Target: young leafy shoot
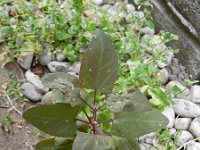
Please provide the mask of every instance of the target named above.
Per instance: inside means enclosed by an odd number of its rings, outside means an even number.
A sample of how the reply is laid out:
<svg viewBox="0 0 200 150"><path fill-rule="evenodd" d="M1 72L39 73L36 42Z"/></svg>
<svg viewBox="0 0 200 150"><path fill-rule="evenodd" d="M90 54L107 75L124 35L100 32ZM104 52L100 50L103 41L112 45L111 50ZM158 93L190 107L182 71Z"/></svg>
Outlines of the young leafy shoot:
<svg viewBox="0 0 200 150"><path fill-rule="evenodd" d="M113 47L111 40L102 30L96 30L87 51L85 53L82 62L79 79L76 78L65 73L54 73L45 75L42 80L47 87L61 91L63 99L63 94L68 100L63 103L58 103L62 100L56 100L57 103L48 105L41 105L33 107L24 112L23 117L31 124L46 133L57 137L39 142L36 146L36 150L115 150L140 150L140 147L136 137L162 129L167 125L168 121L162 114L151 107L146 97L138 91L124 95L114 95L114 93L108 98L113 89L118 73L118 57L116 52ZM101 120L99 114L104 112L105 107L112 115L108 117L108 120ZM104 132L101 126L104 122L111 126L109 132ZM81 129L80 123L87 126L86 130ZM93 104L91 101L91 94L93 98ZM75 99L77 103L71 103ZM100 97L104 97L103 101ZM90 95L89 97L84 95Z"/></svg>

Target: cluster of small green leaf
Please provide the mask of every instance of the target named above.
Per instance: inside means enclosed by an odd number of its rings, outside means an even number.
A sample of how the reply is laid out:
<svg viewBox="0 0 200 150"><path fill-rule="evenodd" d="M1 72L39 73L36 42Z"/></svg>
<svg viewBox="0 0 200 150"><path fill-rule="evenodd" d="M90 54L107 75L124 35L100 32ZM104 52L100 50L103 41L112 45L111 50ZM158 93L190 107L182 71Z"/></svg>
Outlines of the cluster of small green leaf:
<svg viewBox="0 0 200 150"><path fill-rule="evenodd" d="M14 122L15 123L11 118L10 114L8 112L5 116L5 118L1 118L1 115L0 118L0 126L4 131L9 132L11 131L11 126Z"/></svg>
<svg viewBox="0 0 200 150"><path fill-rule="evenodd" d="M171 129L164 129L166 130L162 130L158 132L157 133L157 137L159 141L162 145L163 146L162 149L165 150L176 150L177 148L177 140L180 135L181 135L182 131L180 130L178 130L175 134L171 134L173 133L169 130ZM153 146L160 148L160 145L156 145L156 144Z"/></svg>
<svg viewBox="0 0 200 150"><path fill-rule="evenodd" d="M62 1L50 0L47 1L35 0L28 2L24 0L18 0L16 1L9 1L13 8L9 11L10 17L7 13L7 10L0 14L0 37L1 35L0 42L7 42L7 52L15 57L19 57L20 51L32 51L38 53L44 50L55 53L59 51L64 53L67 57L69 61L73 61L77 60L81 57L79 50L83 47L87 46L93 32L97 28L99 28L110 35L117 51L121 62L120 65L119 79L114 92L123 93L127 93L127 88L133 86L136 88L146 87L144 91L146 94L150 94L153 99L151 101L155 107L161 110L171 103L171 99L166 93L161 90L162 85L159 80L156 79L156 75L159 70L156 61L161 60L165 61L165 52L168 50L172 50L163 45L168 41L176 39L176 36L163 32L159 35L149 35L141 36L140 29L145 26L152 28L154 27L150 14L152 6L149 0L136 0L134 1L138 8L132 12L127 12L127 7L128 1L113 3L112 5L99 6L89 1L73 0ZM140 16L140 9L145 12L145 16ZM2 6L7 6L6 0ZM115 12L113 14L110 12L113 8ZM152 95L157 95L156 98Z"/></svg>
<svg viewBox="0 0 200 150"><path fill-rule="evenodd" d="M0 42L7 42L9 53L14 54L11 56L17 57L21 51L32 51L38 53L46 49L50 52L60 51L67 55L68 59L71 61L75 61L78 56L77 54L80 48L86 45L91 36L86 33L88 32L93 32L96 27L94 23L89 21L86 17L82 17L82 11L77 11L84 9L81 3L71 1L73 0L64 1L59 3L55 0L44 1L34 0L30 2L23 0L18 0L10 3L12 6L9 11L5 9L7 5L6 4L1 7L3 13L1 13L0 18L0 31L2 38Z"/></svg>

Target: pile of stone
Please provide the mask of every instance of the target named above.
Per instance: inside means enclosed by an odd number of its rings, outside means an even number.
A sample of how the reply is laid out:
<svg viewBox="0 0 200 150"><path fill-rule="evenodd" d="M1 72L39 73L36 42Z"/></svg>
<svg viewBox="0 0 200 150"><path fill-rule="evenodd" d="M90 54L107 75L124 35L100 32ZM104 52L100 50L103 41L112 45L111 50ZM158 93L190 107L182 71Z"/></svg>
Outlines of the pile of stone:
<svg viewBox="0 0 200 150"><path fill-rule="evenodd" d="M50 72L54 73L55 72L66 72L72 75L73 75L77 76L79 72L80 66L80 62L75 62L71 64L65 61L66 57L64 54L59 53L54 56L51 54L46 52L41 54L37 56L37 60L39 64L35 65L37 67L32 66L34 55L32 52L24 52L20 55L23 56L23 60L18 60L18 62L23 69L25 70L25 74L26 82L21 87L23 90L23 95L31 101L33 102L37 102L42 101L42 103L47 103L47 101L52 94L52 93L48 88L44 87L43 82L42 84L41 77L45 74Z"/></svg>
<svg viewBox="0 0 200 150"><path fill-rule="evenodd" d="M176 148L186 147L186 150L200 150L200 85L194 85L189 89L185 84L184 79L188 79L188 76L183 67L184 66L178 65L178 59L170 57L168 59L170 63L169 65L163 66L160 65L161 69L159 73L158 72L158 77L162 82L165 86L164 90L171 91L174 86L178 87L182 91L180 94L172 95L173 99L175 104L165 109L162 113L168 118L169 122L166 128L168 128L170 132L169 136L172 135L176 138ZM153 150L161 150L163 149L162 145L155 147L154 146L159 144L158 138L155 133L151 133L138 138L141 144L141 149L144 150L150 149Z"/></svg>

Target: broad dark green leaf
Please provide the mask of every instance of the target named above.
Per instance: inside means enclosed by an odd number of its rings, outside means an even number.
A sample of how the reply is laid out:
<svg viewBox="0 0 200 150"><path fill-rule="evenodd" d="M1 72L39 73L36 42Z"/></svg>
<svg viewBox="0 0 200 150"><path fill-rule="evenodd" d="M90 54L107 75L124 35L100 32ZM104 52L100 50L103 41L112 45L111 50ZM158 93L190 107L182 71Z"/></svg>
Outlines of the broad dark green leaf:
<svg viewBox="0 0 200 150"><path fill-rule="evenodd" d="M68 101L72 100L77 101L77 100L79 96L80 91L79 86L79 82L78 78L75 77L69 74L62 72L58 72L56 73L52 73L45 75L42 79L42 81L45 87L51 88L54 89L58 89L62 91L65 95L67 99L64 99ZM57 101L59 101L58 99Z"/></svg>
<svg viewBox="0 0 200 150"><path fill-rule="evenodd" d="M68 137L76 134L77 126L75 120L76 117L79 111L79 106L73 107L72 108L69 104L63 103L56 103L58 104L48 105L39 105L31 108L24 112L23 115L24 119L28 121L31 124L44 132L49 134L52 135L60 137Z"/></svg>
<svg viewBox="0 0 200 150"><path fill-rule="evenodd" d="M41 141L38 143L37 144L35 148L37 150L72 150L73 139L67 139L61 138L63 139L59 138L52 138L54 139L50 139Z"/></svg>
<svg viewBox="0 0 200 150"><path fill-rule="evenodd" d="M112 139L111 137L103 135L95 135L81 132L77 132L77 135L73 144L73 146L72 150L114 150L113 148Z"/></svg>
<svg viewBox="0 0 200 150"><path fill-rule="evenodd" d="M138 142L136 138L132 139L131 140L131 141L126 139L126 138L119 137L113 136L112 138L115 149L116 150L140 150L140 147Z"/></svg>
<svg viewBox="0 0 200 150"><path fill-rule="evenodd" d="M117 78L118 70L118 57L116 52L113 47L111 39L103 32L100 30L96 30L93 37L91 42L87 50L84 55L84 56L82 60L80 72L80 86L84 88L93 89L95 89L106 94L112 91L115 82Z"/></svg>
<svg viewBox="0 0 200 150"><path fill-rule="evenodd" d="M147 99L141 92L137 91L136 92L129 94L121 96L121 95L114 96L108 99L108 104L110 107L111 111L116 113L125 112L143 112L152 110L152 108Z"/></svg>
<svg viewBox="0 0 200 150"><path fill-rule="evenodd" d="M139 113L133 112L125 112L117 115L113 123L112 127L112 131L113 135L120 136L127 138L129 140L130 140L136 137L153 132L154 132L163 128L168 124L168 119L159 112L154 110L146 112L137 112Z"/></svg>

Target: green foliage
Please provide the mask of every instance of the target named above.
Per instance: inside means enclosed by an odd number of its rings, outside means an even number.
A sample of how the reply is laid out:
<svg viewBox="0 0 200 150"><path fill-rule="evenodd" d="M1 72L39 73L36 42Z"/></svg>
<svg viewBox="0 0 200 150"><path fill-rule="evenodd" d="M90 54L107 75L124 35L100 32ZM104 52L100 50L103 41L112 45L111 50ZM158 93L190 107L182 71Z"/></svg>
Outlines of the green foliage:
<svg viewBox="0 0 200 150"><path fill-rule="evenodd" d="M14 122L15 124L15 121L13 121L10 114L8 112L5 116L5 118L1 118L0 116L0 126L4 131L9 132L11 131L11 126Z"/></svg>
<svg viewBox="0 0 200 150"><path fill-rule="evenodd" d="M158 138L160 143L163 144L163 150L176 150L175 143L176 145L176 137L177 139L176 135L172 134L171 134L169 129L164 129L166 130L160 131L158 132L157 135ZM155 146L156 148L156 145Z"/></svg>
<svg viewBox="0 0 200 150"><path fill-rule="evenodd" d="M185 83L189 86L191 86L196 83L199 83L199 80L195 80L191 78L193 77L191 75L190 78L185 80Z"/></svg>
<svg viewBox="0 0 200 150"><path fill-rule="evenodd" d="M159 112L152 108L145 97L140 92L136 92L123 96L118 95L111 97L108 101L107 99L112 90L118 71L117 68L118 58L112 46L112 43L107 34L100 30L96 30L89 46L82 60L80 75L80 87L84 88L88 88L91 90L81 90L79 93L79 103L71 103L75 97L65 103L58 103L50 105L41 105L33 107L24 112L23 117L30 123L44 132L54 136L63 137L63 139L51 139L39 142L36 146L36 150L50 149L54 150L58 149L87 150L140 150L140 149L137 139L138 136L162 129L167 125L167 119ZM62 90L65 85L67 90L73 90L73 88L68 88L77 86L78 85L68 86L76 82L66 74L66 75L58 73L58 76L52 74L45 76L43 80L49 87L61 89ZM110 107L110 114L99 118L100 114L105 112L104 108L105 106ZM110 130L105 130L101 128L105 122L110 126ZM110 116L107 120L101 120L101 119ZM83 86L83 82L87 83L87 86ZM112 69L112 71L108 71L108 69ZM114 76L114 80L110 78ZM81 106L85 104L85 108ZM86 115L82 118L82 114ZM88 131L87 127L90 128Z"/></svg>
<svg viewBox="0 0 200 150"><path fill-rule="evenodd" d="M33 51L36 55L42 51L47 51L56 54L58 51L64 53L69 61L72 62L80 59L83 55L78 51L82 48L87 47L94 31L97 27L110 35L115 48L119 57L119 76L117 84L114 89L115 92L126 94L129 86L133 86L136 88L141 88L145 86L161 89L162 85L156 76L159 70L157 63L158 59L166 63L166 51L170 50L171 51L176 52L178 51L165 46L166 43L172 40L177 40L178 37L168 32L160 32L160 34L154 35L143 35L140 33L140 29L147 26L153 29L154 27L151 16L152 7L151 0L134 0L136 6L136 10L128 14L126 7L128 3L127 1L119 2L107 8L93 3L89 1L75 0L58 1L54 0L50 0L46 1L42 0L36 0L29 2L22 0L18 0L13 3L9 3L9 0L4 0L2 3L2 11L0 13L0 43L6 42L7 48L4 53L0 55L0 62L8 53L10 57L5 63L12 61L15 58L20 58L20 51ZM157 99L162 106L153 106L161 110L172 103L171 99L165 103L166 99ZM13 4L12 9L16 16L8 16L8 12L3 9L9 4ZM110 9L114 9L118 15L115 17L108 13ZM145 12L143 17L140 16L141 11ZM29 5L33 3L35 7ZM135 66L131 64L139 64ZM168 97L167 93L164 94ZM148 93L145 90L144 93Z"/></svg>
<svg viewBox="0 0 200 150"><path fill-rule="evenodd" d="M148 94L153 98L150 99L150 103L152 103L154 107L155 107L161 110L170 103L171 97L171 96L164 94L166 93L161 90L162 89L150 87L148 90Z"/></svg>
<svg viewBox="0 0 200 150"><path fill-rule="evenodd" d="M6 92L7 98L8 96L11 100L12 99L13 106L14 105L18 105L16 104L22 103L26 101L25 99L21 97L22 90L19 86L20 83L19 80L16 80L16 76L15 73L11 72L10 71L9 76L7 83L8 83L8 89L7 87Z"/></svg>

